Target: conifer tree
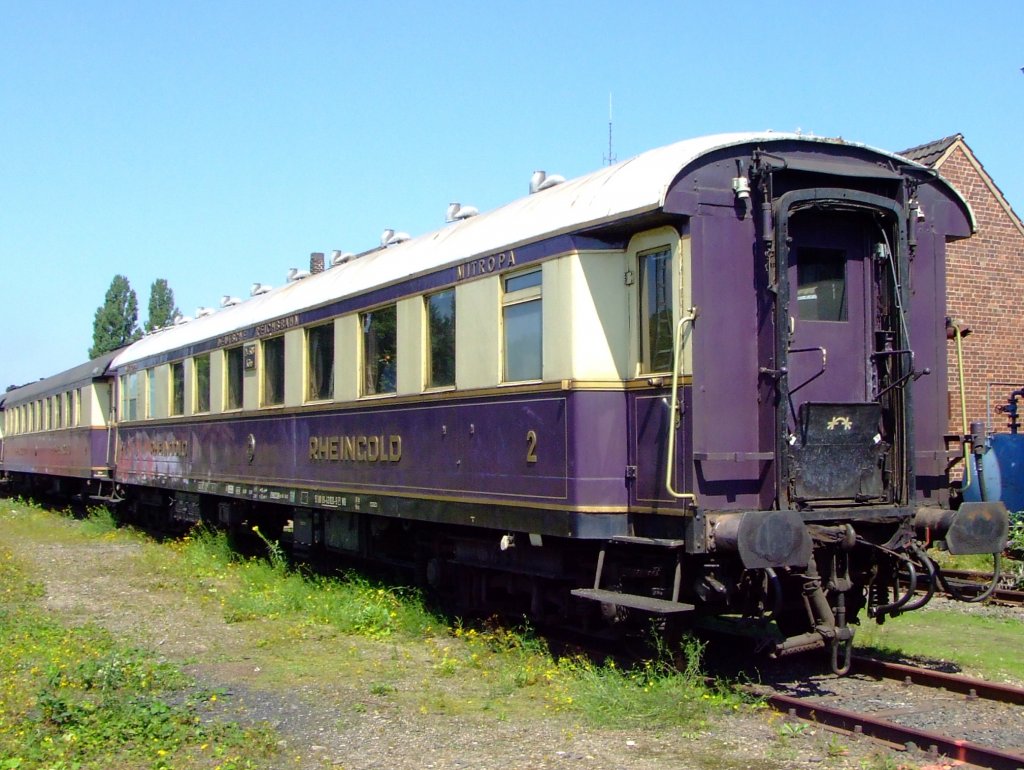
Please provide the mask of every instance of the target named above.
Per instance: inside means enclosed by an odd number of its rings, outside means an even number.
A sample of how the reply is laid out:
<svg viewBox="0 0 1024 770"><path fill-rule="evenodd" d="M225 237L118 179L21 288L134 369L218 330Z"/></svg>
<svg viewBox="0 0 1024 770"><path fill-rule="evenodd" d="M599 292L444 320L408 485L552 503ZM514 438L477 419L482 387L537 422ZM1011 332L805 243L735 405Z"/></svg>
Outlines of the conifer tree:
<svg viewBox="0 0 1024 770"><path fill-rule="evenodd" d="M151 286L148 308L148 318L144 326L146 333L165 327L173 323L175 319L181 316L180 310L175 306L173 290L170 289L166 280L158 277Z"/></svg>
<svg viewBox="0 0 1024 770"><path fill-rule="evenodd" d="M106 293L104 303L96 311L94 321L93 344L89 352L90 358L95 358L124 346L140 338L141 333L137 326L138 308L137 297L126 276L116 275Z"/></svg>

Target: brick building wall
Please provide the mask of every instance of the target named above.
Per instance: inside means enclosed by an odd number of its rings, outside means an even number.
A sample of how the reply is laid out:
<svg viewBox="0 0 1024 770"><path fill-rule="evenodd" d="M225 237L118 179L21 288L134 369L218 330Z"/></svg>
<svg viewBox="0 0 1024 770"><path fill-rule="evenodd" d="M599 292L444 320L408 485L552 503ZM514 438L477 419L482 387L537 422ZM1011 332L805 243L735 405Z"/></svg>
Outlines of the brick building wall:
<svg viewBox="0 0 1024 770"><path fill-rule="evenodd" d="M947 314L964 322L972 331L963 340L967 421L986 421L989 401L992 407L992 429L1006 431L1006 418L994 410L1015 388L1024 387L1024 304L1021 300L1022 272L1024 265L1024 226L961 136L957 135L931 164L960 191L974 211L978 230L970 237L947 245ZM950 433L962 431L955 343L950 342L948 361L950 404Z"/></svg>

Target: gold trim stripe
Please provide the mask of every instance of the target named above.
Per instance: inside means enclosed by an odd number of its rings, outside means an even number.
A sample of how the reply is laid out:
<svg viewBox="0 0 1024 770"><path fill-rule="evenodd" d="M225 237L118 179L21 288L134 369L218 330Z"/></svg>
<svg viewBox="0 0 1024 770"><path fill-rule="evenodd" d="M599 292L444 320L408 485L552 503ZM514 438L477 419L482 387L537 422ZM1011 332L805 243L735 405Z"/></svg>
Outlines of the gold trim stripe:
<svg viewBox="0 0 1024 770"><path fill-rule="evenodd" d="M661 376L645 376L634 380L616 381L564 380L462 390L430 391L402 396L390 395L365 397L349 401L321 401L293 407L274 406L250 410L235 410L129 421L123 420L117 424L125 427L170 426L191 422L208 422L264 416L273 417L343 411L355 411L413 404L425 406L463 399L500 397L544 393L571 392L619 392L663 389L667 387L661 380L669 378ZM692 375L679 377L683 385L692 385Z"/></svg>
<svg viewBox="0 0 1024 770"><path fill-rule="evenodd" d="M280 489L339 495L360 495L366 497L368 501L375 498L413 499L457 503L499 505L507 507L582 513L607 514L657 514L673 516L687 515L686 509L681 506L679 508L647 506L588 506L561 504L549 504L542 500L535 503L518 500L511 500L503 498L424 494L409 495L393 494L359 487L331 488L296 483L289 485L270 485ZM212 476L201 481L223 484L232 484L253 489L259 488L261 484L255 481L240 480L236 478ZM287 504L304 508L303 504L278 501L264 501L279 504ZM253 495L243 495L233 494L230 496L241 499L253 499ZM357 512L371 514L376 512L370 510L362 510ZM145 483L150 484L158 479L150 479ZM166 484L165 488L175 488Z"/></svg>

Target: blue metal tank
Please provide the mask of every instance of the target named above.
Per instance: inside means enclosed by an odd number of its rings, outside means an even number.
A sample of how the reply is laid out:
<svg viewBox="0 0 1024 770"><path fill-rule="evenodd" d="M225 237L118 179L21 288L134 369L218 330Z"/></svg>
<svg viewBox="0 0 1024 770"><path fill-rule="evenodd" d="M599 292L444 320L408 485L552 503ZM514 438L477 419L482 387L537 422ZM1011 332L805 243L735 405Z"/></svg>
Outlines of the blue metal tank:
<svg viewBox="0 0 1024 770"><path fill-rule="evenodd" d="M987 438L981 460L980 484L975 467L970 469L968 481L963 490L964 500L969 502L1002 500L1010 512L1024 510L1024 434L1018 433L992 434Z"/></svg>

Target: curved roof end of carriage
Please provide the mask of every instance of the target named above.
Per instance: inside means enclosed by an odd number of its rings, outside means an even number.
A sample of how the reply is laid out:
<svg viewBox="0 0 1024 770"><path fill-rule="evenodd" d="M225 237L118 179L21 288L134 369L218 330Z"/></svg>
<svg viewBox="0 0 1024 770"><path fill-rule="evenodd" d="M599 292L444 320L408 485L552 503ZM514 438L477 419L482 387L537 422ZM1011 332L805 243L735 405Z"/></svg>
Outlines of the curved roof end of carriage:
<svg viewBox="0 0 1024 770"><path fill-rule="evenodd" d="M193 321L155 332L121 351L112 362L113 369L283 317L476 258L491 255L542 238L576 231L618 219L662 209L673 183L690 167L710 154L736 146L789 142L801 142L857 148L891 162L894 167L918 168L924 176L936 176L932 170L896 154L849 141L796 134L766 131L719 134L689 139L651 150L588 174L544 189L488 212L450 222L444 228L371 251L315 275L281 286ZM973 231L974 216L966 202L953 187L939 178L962 205Z"/></svg>
<svg viewBox="0 0 1024 770"><path fill-rule="evenodd" d="M79 386L105 376L110 368L111 363L119 354L128 350L128 347L105 354L57 374L7 391L0 402L0 406L8 408Z"/></svg>

